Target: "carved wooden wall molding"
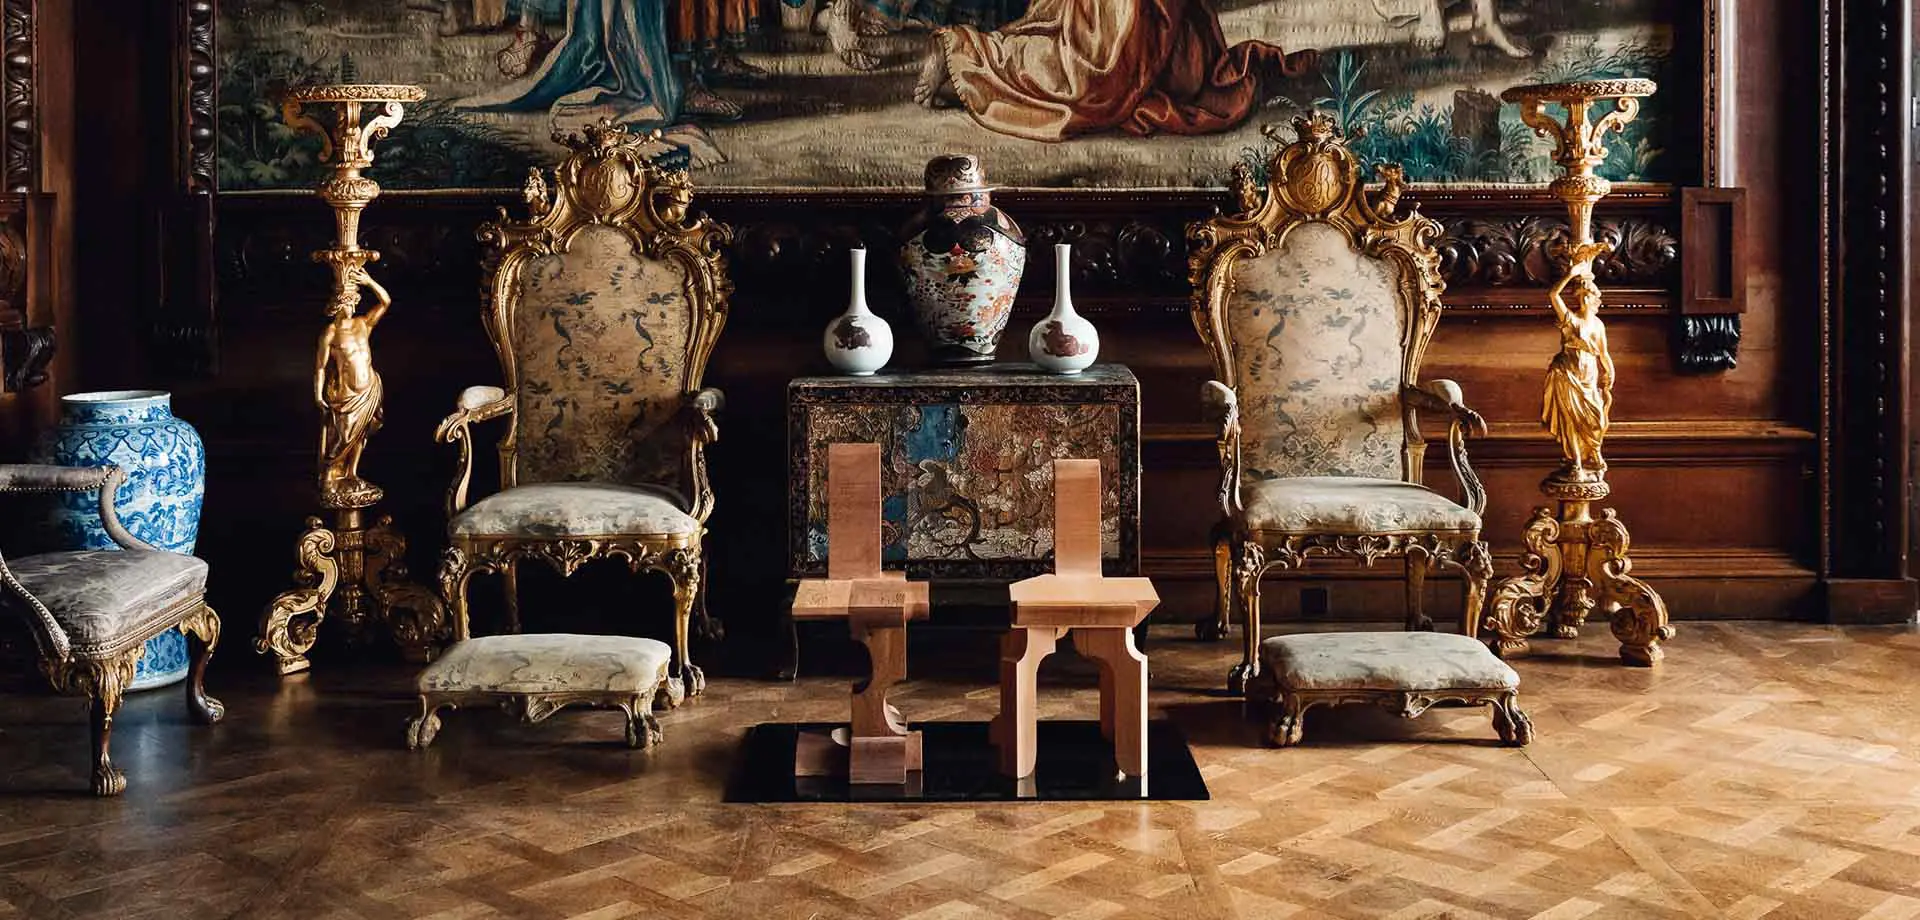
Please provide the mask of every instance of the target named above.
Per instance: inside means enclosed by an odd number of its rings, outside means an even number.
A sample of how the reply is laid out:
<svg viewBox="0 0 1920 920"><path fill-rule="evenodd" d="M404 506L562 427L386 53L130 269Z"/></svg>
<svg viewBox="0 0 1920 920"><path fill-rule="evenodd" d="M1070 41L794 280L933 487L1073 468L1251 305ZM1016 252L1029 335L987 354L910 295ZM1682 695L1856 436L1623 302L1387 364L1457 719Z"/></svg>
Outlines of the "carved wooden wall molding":
<svg viewBox="0 0 1920 920"><path fill-rule="evenodd" d="M1825 141L1821 149L1821 265L1823 457L1821 499L1823 523L1822 574L1829 582L1829 609L1896 620L1912 619L1915 605L1914 583L1909 576L1907 505L1911 491L1911 462L1906 441L1910 422L1906 383L1910 369L1908 322L1910 91L1911 2L1856 3L1823 0L1819 10L1821 110Z"/></svg>
<svg viewBox="0 0 1920 920"><path fill-rule="evenodd" d="M215 40L215 3L211 0L185 0L183 7L182 80L184 105L179 123L183 128L184 190L190 192L211 192L215 190L217 135Z"/></svg>
<svg viewBox="0 0 1920 920"><path fill-rule="evenodd" d="M36 0L0 0L0 134L4 134L4 151L0 158L0 169L6 191L20 193L37 192L40 141L35 78L37 59L34 7Z"/></svg>
<svg viewBox="0 0 1920 920"><path fill-rule="evenodd" d="M1076 305L1085 312L1185 321L1188 299L1185 227L1226 204L1224 191L1088 194L1003 190L995 199L1022 224L1033 247L1072 242ZM763 320L811 329L844 297L845 249L859 243L884 254L898 248L897 230L920 204L912 193L795 193L785 196L721 191L701 193L696 205L737 229L729 260L741 309L776 306ZM1562 203L1534 190L1447 190L1420 190L1423 211L1442 220L1447 230L1440 244L1450 308L1529 317L1546 314L1544 290L1556 275L1549 249L1567 230ZM327 219L298 193L247 193L220 196L222 229L216 258L219 289L228 301L267 311L311 300L301 286L323 284L321 275L302 272L308 249L328 231ZM417 290L412 302L459 303L477 280L478 251L469 234L510 195L414 195L389 193L367 218L367 243L383 253L382 267L394 285ZM1640 186L1603 205L1597 233L1618 249L1599 264L1611 311L1671 313L1676 300L1678 242L1673 190ZM1052 296L1052 262L1038 259L1030 265L1019 300L1024 310L1043 309ZM896 273L881 270L869 277L869 295L883 313L902 300Z"/></svg>
<svg viewBox="0 0 1920 920"><path fill-rule="evenodd" d="M28 307L44 279L46 253L36 262L32 241L33 220L48 220L50 197L6 194L0 196L0 392L17 392L46 381L47 366L53 356L54 336L52 328L32 325Z"/></svg>

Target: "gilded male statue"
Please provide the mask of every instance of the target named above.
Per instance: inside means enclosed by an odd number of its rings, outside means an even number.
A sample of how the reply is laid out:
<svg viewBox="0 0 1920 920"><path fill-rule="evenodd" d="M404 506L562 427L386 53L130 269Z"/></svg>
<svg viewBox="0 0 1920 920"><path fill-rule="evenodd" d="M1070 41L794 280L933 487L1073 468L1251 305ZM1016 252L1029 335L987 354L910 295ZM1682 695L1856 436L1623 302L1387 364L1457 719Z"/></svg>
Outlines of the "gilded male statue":
<svg viewBox="0 0 1920 920"><path fill-rule="evenodd" d="M368 274L363 265L346 269L329 309L332 320L320 337L314 384L315 401L326 414L320 440L320 481L323 495L334 496L363 492L372 487L357 477L357 467L366 441L381 425L383 391L381 378L372 365L370 336L390 306L389 293ZM378 305L363 315L358 314L362 285L373 293Z"/></svg>
<svg viewBox="0 0 1920 920"><path fill-rule="evenodd" d="M1602 298L1594 278L1593 259L1610 248L1604 242L1576 248L1569 272L1550 289L1549 296L1561 334L1561 348L1548 367L1542 421L1562 447L1567 462L1562 471L1575 480L1597 479L1607 468L1600 451L1609 424L1614 368L1609 352L1604 324L1597 315ZM1574 305L1569 307L1564 293L1571 286Z"/></svg>

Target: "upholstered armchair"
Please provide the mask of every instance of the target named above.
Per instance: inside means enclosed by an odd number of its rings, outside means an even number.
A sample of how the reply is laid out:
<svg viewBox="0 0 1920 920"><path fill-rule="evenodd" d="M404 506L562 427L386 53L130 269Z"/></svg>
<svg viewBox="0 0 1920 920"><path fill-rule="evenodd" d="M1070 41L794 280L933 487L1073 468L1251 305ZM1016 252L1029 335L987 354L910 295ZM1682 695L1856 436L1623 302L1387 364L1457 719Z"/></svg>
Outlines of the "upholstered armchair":
<svg viewBox="0 0 1920 920"><path fill-rule="evenodd" d="M58 692L89 697L93 754L91 789L96 796L116 796L125 790L126 776L112 765L109 749L114 718L148 640L169 630L179 629L189 640L191 658L186 693L191 714L206 725L221 720L225 707L204 693L204 672L220 635L220 620L204 600L208 566L193 556L157 550L131 535L115 516L115 495L125 476L117 467L66 467L39 465L0 465L0 493L98 492L105 531L120 548L51 552L10 560L0 557L0 608L24 620L35 641L42 671Z"/></svg>
<svg viewBox="0 0 1920 920"><path fill-rule="evenodd" d="M674 696L699 694L705 681L688 654L690 621L697 606L705 630L703 536L714 503L703 452L715 439L722 394L701 384L706 363L725 320L730 286L722 253L731 231L703 216L689 219L692 189L686 172L655 166L644 150L650 139L604 123L562 140L572 151L554 171L552 190L536 169L524 192L531 220L498 219L478 230L487 254L483 317L502 369L505 385L468 388L436 436L459 447L459 469L448 495L450 543L440 571L441 588L453 616L456 639L469 636L468 581L481 571L503 575L511 627L518 630L517 563L526 558L542 559L565 576L592 559L622 559L634 571L661 571L672 583L675 608L674 662L671 681ZM506 423L498 444L501 490L469 505L473 426L496 418Z"/></svg>
<svg viewBox="0 0 1920 920"><path fill-rule="evenodd" d="M1465 436L1484 433L1484 421L1464 404L1459 386L1449 380L1420 381L1420 362L1442 311L1435 222L1416 213L1396 214L1402 185L1398 168L1380 169L1385 184L1371 193L1362 186L1359 165L1328 115L1295 119L1298 139L1272 155L1262 184L1245 168L1236 170L1233 192L1240 211L1191 226L1192 320L1212 355L1216 379L1203 384L1202 407L1215 434L1223 476L1217 493L1223 518L1215 532L1217 618L1207 631L1224 636L1236 611L1244 624L1245 653L1229 677L1229 688L1240 693L1259 670L1261 578L1272 569L1298 569L1311 556L1345 556L1370 566L1383 557L1405 560L1408 628L1432 628L1420 605L1425 577L1436 562L1463 570L1466 584L1464 631L1473 637L1491 570L1490 556L1479 535L1486 494L1468 463ZM1458 502L1420 485L1425 449L1416 415L1423 410L1449 418L1448 444L1463 498Z"/></svg>

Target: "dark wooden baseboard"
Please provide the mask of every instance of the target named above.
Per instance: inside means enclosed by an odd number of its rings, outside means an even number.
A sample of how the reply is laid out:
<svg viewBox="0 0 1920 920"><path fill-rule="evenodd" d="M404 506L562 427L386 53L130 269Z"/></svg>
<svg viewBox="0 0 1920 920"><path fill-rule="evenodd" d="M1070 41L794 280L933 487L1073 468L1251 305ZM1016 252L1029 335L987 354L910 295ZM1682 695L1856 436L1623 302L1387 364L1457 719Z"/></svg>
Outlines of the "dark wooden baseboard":
<svg viewBox="0 0 1920 920"><path fill-rule="evenodd" d="M1888 625L1914 622L1917 609L1920 605L1920 594L1916 590L1916 581L1910 578L1892 579L1854 579L1832 578L1824 583L1825 618L1828 623L1850 625Z"/></svg>

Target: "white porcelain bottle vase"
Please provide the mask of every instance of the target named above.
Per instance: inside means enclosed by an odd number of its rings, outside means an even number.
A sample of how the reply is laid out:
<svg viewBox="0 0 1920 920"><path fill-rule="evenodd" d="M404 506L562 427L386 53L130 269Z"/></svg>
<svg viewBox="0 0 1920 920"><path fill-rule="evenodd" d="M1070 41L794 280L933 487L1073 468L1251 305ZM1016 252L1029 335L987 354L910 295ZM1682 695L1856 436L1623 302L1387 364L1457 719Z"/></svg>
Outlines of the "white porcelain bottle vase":
<svg viewBox="0 0 1920 920"><path fill-rule="evenodd" d="M1054 248L1056 268L1056 294L1052 310L1032 328L1028 339L1029 359L1044 370L1058 374L1076 374L1095 363L1099 349L1099 338L1094 326L1074 310L1070 289L1071 244L1056 244Z"/></svg>
<svg viewBox="0 0 1920 920"><path fill-rule="evenodd" d="M865 296L865 269L867 250L862 247L850 250L852 276L850 301L847 309L830 323L823 336L823 350L828 361L842 373L857 376L868 376L885 366L893 353L894 339L889 324L870 310Z"/></svg>

